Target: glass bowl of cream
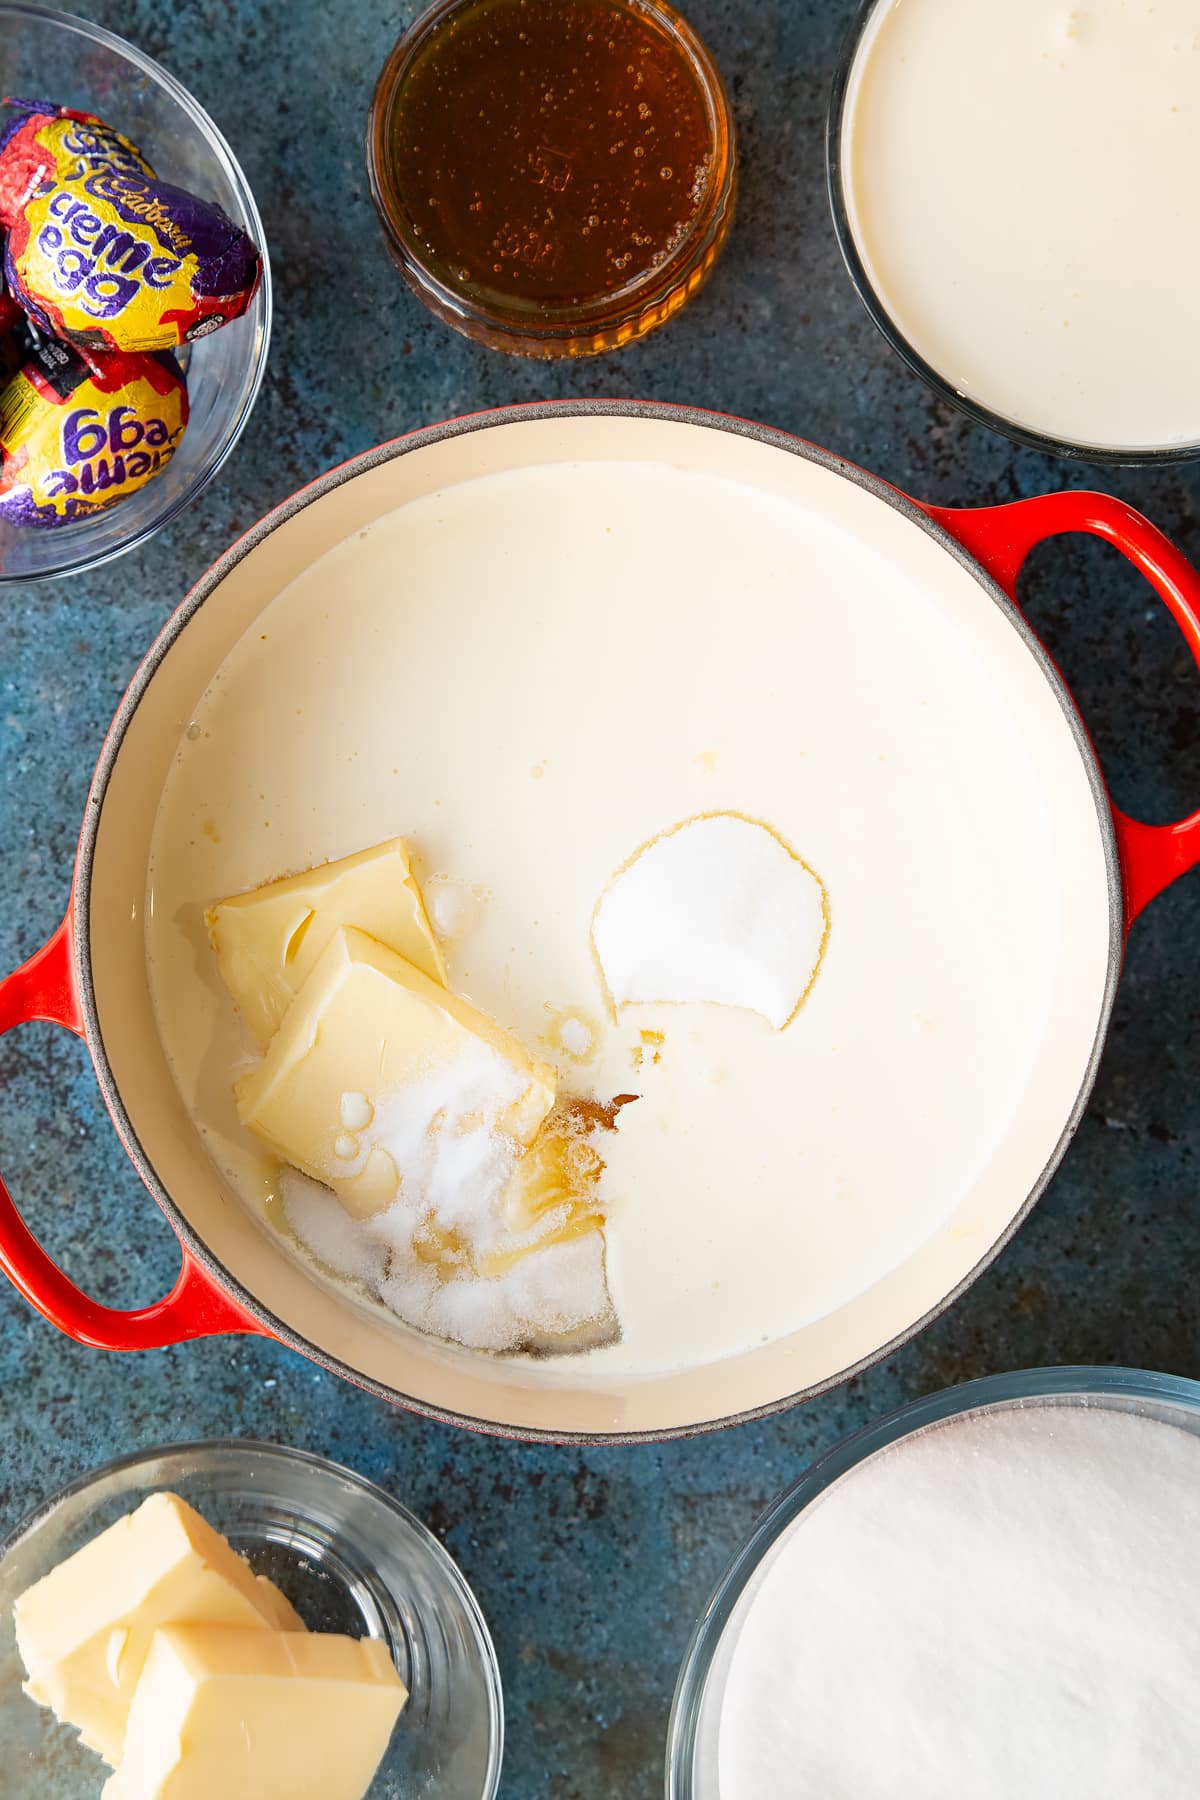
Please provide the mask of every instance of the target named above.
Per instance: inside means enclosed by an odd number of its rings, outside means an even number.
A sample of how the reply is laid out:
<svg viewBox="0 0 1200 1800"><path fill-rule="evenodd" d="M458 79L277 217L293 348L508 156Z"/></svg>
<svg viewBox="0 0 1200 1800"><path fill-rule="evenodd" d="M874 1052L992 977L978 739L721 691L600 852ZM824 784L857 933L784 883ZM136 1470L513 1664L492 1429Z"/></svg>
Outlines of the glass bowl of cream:
<svg viewBox="0 0 1200 1800"><path fill-rule="evenodd" d="M1200 1384L1173 1376L1120 1369L1064 1368L989 1377L913 1403L834 1448L774 1503L728 1569L697 1626L676 1688L667 1754L667 1800L759 1800L767 1793L802 1800L888 1800L900 1793L938 1800L1137 1794L1140 1800L1168 1800L1191 1789L1200 1733L1191 1697L1200 1646L1200 1587L1189 1552L1200 1517Z"/></svg>
<svg viewBox="0 0 1200 1800"><path fill-rule="evenodd" d="M108 1770L74 1733L22 1691L25 1673L15 1640L13 1610L17 1597L151 1495L171 1493L193 1508L286 1597L309 1630L382 1639L409 1694L369 1793L369 1800L495 1800L504 1745L500 1676L487 1626L463 1575L431 1533L392 1497L347 1468L299 1450L247 1440L215 1440L136 1452L85 1476L53 1497L15 1529L0 1551L0 1740L4 1747L4 1792L38 1795L38 1800L96 1800Z"/></svg>
<svg viewBox="0 0 1200 1800"><path fill-rule="evenodd" d="M879 330L915 373L974 420L1035 448L1100 463L1176 461L1200 454L1200 372L1192 352L1200 319L1200 226L1195 171L1200 162L1200 29L1191 0L942 0L871 0L857 11L834 83L827 132L828 185L835 229L851 278Z"/></svg>

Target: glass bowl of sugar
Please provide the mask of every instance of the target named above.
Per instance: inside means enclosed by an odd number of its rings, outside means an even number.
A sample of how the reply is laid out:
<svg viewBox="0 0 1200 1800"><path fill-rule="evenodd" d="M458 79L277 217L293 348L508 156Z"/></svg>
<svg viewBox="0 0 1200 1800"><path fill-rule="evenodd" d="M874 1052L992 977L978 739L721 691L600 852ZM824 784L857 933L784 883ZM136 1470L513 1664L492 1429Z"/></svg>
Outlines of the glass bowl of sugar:
<svg viewBox="0 0 1200 1800"><path fill-rule="evenodd" d="M1059 1800L1066 1794L1168 1800L1194 1789L1200 1734L1194 1691L1200 1667L1200 1577L1190 1553L1200 1529L1200 1382L1122 1369L1065 1368L991 1377L916 1402L834 1448L774 1503L728 1569L693 1636L674 1696L667 1756L667 1800L894 1800L899 1793L929 1800Z"/></svg>
<svg viewBox="0 0 1200 1800"><path fill-rule="evenodd" d="M431 1532L393 1498L349 1469L304 1451L247 1440L215 1440L136 1452L87 1475L56 1495L15 1529L0 1552L0 1793L46 1800L97 1800L109 1770L72 1730L23 1693L25 1672L15 1640L13 1606L17 1596L156 1492L170 1492L194 1508L286 1596L309 1630L382 1639L409 1694L367 1800L495 1800L503 1751L503 1710L499 1672L487 1626L463 1575Z"/></svg>

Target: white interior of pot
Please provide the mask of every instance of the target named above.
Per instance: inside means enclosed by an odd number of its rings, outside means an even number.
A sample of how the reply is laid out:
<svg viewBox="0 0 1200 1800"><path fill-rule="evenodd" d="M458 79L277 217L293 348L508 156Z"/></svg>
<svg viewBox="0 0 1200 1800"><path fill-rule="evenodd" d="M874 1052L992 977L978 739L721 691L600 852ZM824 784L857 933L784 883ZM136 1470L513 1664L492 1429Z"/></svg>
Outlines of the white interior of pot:
<svg viewBox="0 0 1200 1800"><path fill-rule="evenodd" d="M422 1405L520 1433L589 1434L671 1431L763 1407L835 1379L908 1331L953 1292L1007 1232L1054 1154L1085 1082L1104 1015L1112 940L1110 880L1097 799L1070 718L1010 616L961 564L915 522L833 470L753 439L676 420L606 415L523 419L471 430L384 461L320 496L266 536L222 580L166 652L129 723L111 771L95 843L88 928L99 1032L119 1100L156 1178L213 1257L285 1328L348 1369ZM985 660L1043 780L1057 914L1046 921L1058 947L1047 1026L1015 1118L997 1120L997 1139L985 1177L941 1230L866 1293L785 1339L705 1367L617 1382L589 1373L585 1360L511 1361L453 1348L407 1330L327 1284L250 1212L214 1168L180 1099L160 1045L146 974L142 918L149 845L162 784L193 709L233 644L286 584L334 545L411 499L493 472L554 461L660 461L746 483L815 513L871 545L882 561L944 610ZM754 546L746 545L747 579L754 579Z"/></svg>

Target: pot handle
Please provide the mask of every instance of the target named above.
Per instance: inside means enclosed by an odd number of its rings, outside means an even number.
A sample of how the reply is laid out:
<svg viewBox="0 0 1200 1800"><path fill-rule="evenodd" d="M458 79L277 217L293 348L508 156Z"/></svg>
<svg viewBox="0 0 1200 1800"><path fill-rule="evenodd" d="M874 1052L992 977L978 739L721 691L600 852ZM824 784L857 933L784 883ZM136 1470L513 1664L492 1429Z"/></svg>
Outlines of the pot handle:
<svg viewBox="0 0 1200 1800"><path fill-rule="evenodd" d="M1050 537L1071 532L1086 532L1112 543L1150 583L1178 623L1196 662L1200 666L1200 575L1158 528L1128 504L1104 494L1086 491L1062 491L996 506L972 509L951 509L929 506L922 509L992 575L1015 605L1017 576L1033 547ZM1151 900L1200 860L1200 810L1172 824L1153 827L1112 808L1123 881L1126 931Z"/></svg>
<svg viewBox="0 0 1200 1800"><path fill-rule="evenodd" d="M28 1302L50 1322L79 1343L106 1349L125 1351L156 1348L198 1337L233 1331L258 1331L262 1328L225 1293L184 1245L179 1277L170 1294L153 1306L127 1311L98 1303L76 1286L48 1255L26 1225L0 1177L0 1266ZM0 982L0 1034L22 1023L44 1019L84 1036L84 1027L75 974L73 914L70 910L57 931L28 962Z"/></svg>

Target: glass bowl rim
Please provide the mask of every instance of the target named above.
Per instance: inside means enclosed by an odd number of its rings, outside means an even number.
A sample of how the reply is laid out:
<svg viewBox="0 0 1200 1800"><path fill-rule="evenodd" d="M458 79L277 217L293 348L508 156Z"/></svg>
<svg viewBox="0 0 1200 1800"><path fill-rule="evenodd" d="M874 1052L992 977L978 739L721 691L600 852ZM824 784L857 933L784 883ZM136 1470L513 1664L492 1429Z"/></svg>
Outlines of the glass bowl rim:
<svg viewBox="0 0 1200 1800"><path fill-rule="evenodd" d="M344 1480L373 1503L381 1505L402 1521L454 1588L470 1620L481 1652L489 1712L489 1754L481 1800L495 1800L499 1787L505 1740L505 1721L502 1680L493 1639L474 1591L453 1557L427 1525L385 1489L353 1469L319 1453L251 1437L218 1437L160 1444L127 1452L75 1478L37 1504L0 1542L0 1563L32 1532L48 1521L60 1506L113 1477L172 1456L201 1456L213 1453L247 1453L283 1464L312 1468Z"/></svg>
<svg viewBox="0 0 1200 1800"><path fill-rule="evenodd" d="M400 192L388 174L385 150L386 131L413 61L432 31L453 14L481 4L481 0L433 0L396 39L377 78L368 110L365 143L367 173L374 209L388 245L423 302L462 319L529 343L564 343L596 329L610 331L664 300L705 257L715 237L719 239L730 212L737 181L738 159L736 120L728 89L717 63L702 36L670 0L612 0L613 5L658 20L684 53L703 95L717 144L724 124L725 154L714 166L703 205L694 216L682 240L668 260L636 277L611 295L570 306L521 312L481 301L436 274L415 243L404 214Z"/></svg>
<svg viewBox="0 0 1200 1800"><path fill-rule="evenodd" d="M1135 1401L1167 1403L1200 1415L1200 1380L1114 1365L1065 1365L984 1376L907 1402L839 1440L773 1499L737 1550L711 1594L689 1638L674 1691L668 1725L665 1771L665 1800L694 1800L693 1768L697 1729L707 1680L722 1637L748 1583L771 1548L805 1508L837 1480L880 1451L925 1428L971 1412L1029 1401L1069 1398L1100 1401L1122 1397Z"/></svg>
<svg viewBox="0 0 1200 1800"><path fill-rule="evenodd" d="M1124 447L1089 444L1055 437L1024 425L962 393L923 357L901 330L871 280L856 241L847 204L842 139L850 80L862 39L875 13L890 0L860 0L840 49L831 88L825 128L825 164L827 197L838 247L851 283L877 330L904 364L941 398L967 418L1025 448L1073 461L1108 467L1174 466L1200 458L1200 441L1170 446Z"/></svg>
<svg viewBox="0 0 1200 1800"><path fill-rule="evenodd" d="M39 4L37 0L0 0L0 19L24 19L78 35L119 56L161 88L190 119L223 169L245 214L249 232L260 253L262 270L259 287L249 310L258 307L261 313L260 338L239 412L225 430L219 448L192 485L130 535L113 545L64 556L34 573L0 571L0 585L19 583L29 585L87 572L135 549L168 525L199 498L224 465L240 439L258 397L265 372L270 345L273 310L270 259L263 222L247 178L226 139L209 114L173 74L136 45L96 23L69 12ZM49 534L55 543L69 537L69 529Z"/></svg>

